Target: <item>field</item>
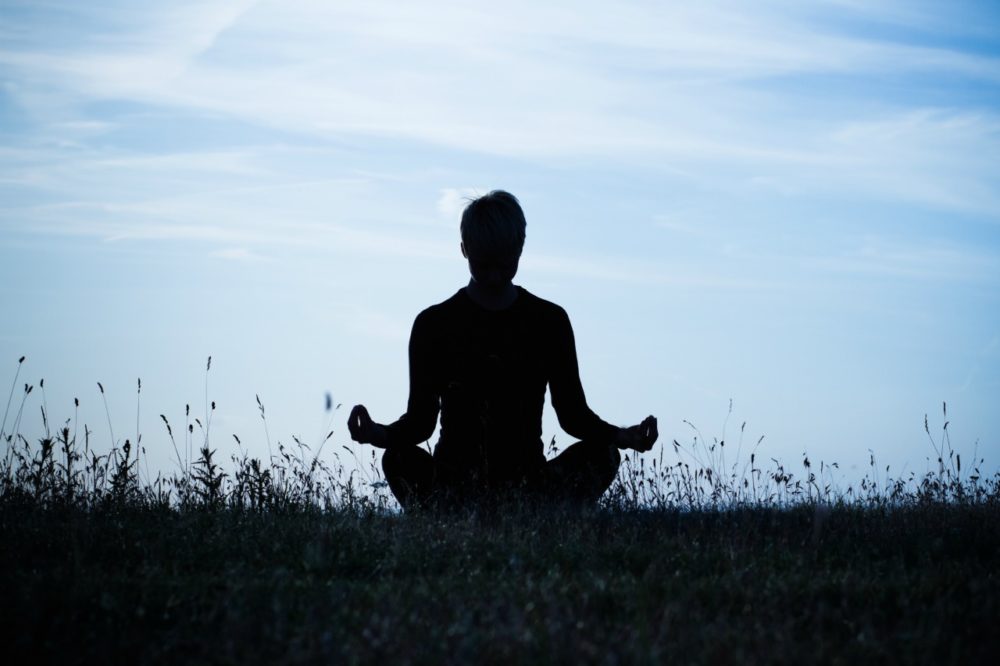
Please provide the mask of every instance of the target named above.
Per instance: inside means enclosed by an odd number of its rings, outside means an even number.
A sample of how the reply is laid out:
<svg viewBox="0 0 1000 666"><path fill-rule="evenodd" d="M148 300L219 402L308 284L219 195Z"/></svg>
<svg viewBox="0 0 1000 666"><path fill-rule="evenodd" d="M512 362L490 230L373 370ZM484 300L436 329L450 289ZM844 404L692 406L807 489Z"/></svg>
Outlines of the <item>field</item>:
<svg viewBox="0 0 1000 666"><path fill-rule="evenodd" d="M2 434L6 447L0 478L0 634L10 663L693 663L991 663L1000 650L1000 477L982 478L951 451L946 429L932 441L939 469L923 477L893 480L872 472L856 488L836 489L824 480L829 469L803 461L801 478L777 463L765 470L754 459L724 464L725 441L672 446L690 462L628 461L600 506L587 509L510 505L472 512L400 514L379 483L324 465L302 445L291 451L280 445L270 462L236 456L224 466L215 460L206 431L197 456L185 455L195 431L189 427L179 446L164 418L179 466L170 478L142 478L141 460L128 442L102 456L92 451L86 427L81 440L68 425L33 444L19 434Z"/></svg>
<svg viewBox="0 0 1000 666"><path fill-rule="evenodd" d="M220 663L506 663L515 662L652 663L668 661L691 663L991 663L1000 645L995 626L1000 613L1000 522L996 506L933 506L880 510L834 508L821 515L811 507L700 512L615 510L569 515L524 512L499 518L388 515L355 510L250 512L233 509L180 511L162 507L106 507L89 510L46 509L5 501L2 508L3 631L7 651L21 663L179 662Z"/></svg>

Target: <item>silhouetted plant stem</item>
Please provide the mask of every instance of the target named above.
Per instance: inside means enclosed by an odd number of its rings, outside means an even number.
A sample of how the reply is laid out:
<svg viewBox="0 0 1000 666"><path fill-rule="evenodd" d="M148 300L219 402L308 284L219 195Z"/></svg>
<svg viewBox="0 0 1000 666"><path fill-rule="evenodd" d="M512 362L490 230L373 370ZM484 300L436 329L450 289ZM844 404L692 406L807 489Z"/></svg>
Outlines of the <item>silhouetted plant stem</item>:
<svg viewBox="0 0 1000 666"><path fill-rule="evenodd" d="M5 429L13 394L18 382L20 370L26 356L21 356L18 362L17 367L10 391L3 419L2 425L0 425L0 439L2 439L5 433Z"/></svg>
<svg viewBox="0 0 1000 666"><path fill-rule="evenodd" d="M97 382L105 409L111 440L111 445L113 449L117 446L115 437L113 433L113 429L108 404L107 402L104 388L101 382Z"/></svg>

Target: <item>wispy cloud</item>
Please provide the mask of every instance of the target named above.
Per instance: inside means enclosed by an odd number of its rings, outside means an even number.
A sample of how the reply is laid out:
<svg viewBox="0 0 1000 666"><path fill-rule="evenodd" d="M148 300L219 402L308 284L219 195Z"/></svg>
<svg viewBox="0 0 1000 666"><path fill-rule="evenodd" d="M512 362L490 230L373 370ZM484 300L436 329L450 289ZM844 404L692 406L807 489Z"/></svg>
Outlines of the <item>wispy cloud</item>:
<svg viewBox="0 0 1000 666"><path fill-rule="evenodd" d="M693 266L688 264L666 267L649 262L623 258L613 258L576 254L543 254L531 252L521 259L525 274L551 275L603 282L620 282L652 288L663 286L696 287L711 289L731 289L741 291L781 288L781 283L761 278L731 277L716 269Z"/></svg>
<svg viewBox="0 0 1000 666"><path fill-rule="evenodd" d="M701 6L636 3L615 5L514 4L499 14L466 2L413 7L375 2L347 7L308 1L295 3L175 4L168 10L133 11L128 39L86 44L60 54L30 50L0 52L0 63L87 98L125 99L219 112L282 127L321 133L366 132L414 139L491 153L522 155L663 153L741 155L772 151L752 118L764 94L752 82L799 73L829 73L865 77L931 70L999 82L998 59L977 54L836 34L779 4L717 3ZM754 131L725 133L724 121L735 114ZM724 144L711 139L726 134Z"/></svg>
<svg viewBox="0 0 1000 666"><path fill-rule="evenodd" d="M273 261L268 257L264 256L257 253L244 247L230 247L217 250L210 253L210 256L222 259L240 262L255 263Z"/></svg>
<svg viewBox="0 0 1000 666"><path fill-rule="evenodd" d="M114 110L99 118L88 110L94 104L137 103L163 112L206 115L320 140L403 141L414 151L452 151L514 159L523 164L567 166L590 161L673 176L676 171L710 191L724 194L748 189L788 197L831 196L871 198L1000 217L1000 115L988 105L908 99L879 82L907 80L922 87L930 77L995 91L1000 83L1000 60L994 54L880 32L877 25L928 26L935 17L940 31L957 35L967 28L932 8L888 2L867 6L844 1L811 7L789 2L688 4L684 3L545 3L514 2L502 12L478 3L440 2L417 6L378 2L346 5L307 0L291 3L261 2L189 2L72 8L76 37L58 45L46 41L43 22L15 26L21 36L0 51L11 94L28 115L59 116L47 127L59 127L70 144L47 147L31 160L12 158L0 172L2 182L63 193L70 200L102 200L107 206L180 206L186 191L203 191L209 175L226 186L272 189L284 179L279 158L250 146L182 151L133 147L132 153L93 149L86 136L105 135L118 123ZM454 219L467 189L435 185L439 215ZM831 14L847 21L878 21L861 37L827 20ZM226 216L219 197L202 212L218 220L244 214L237 201ZM44 130L25 135L40 141Z"/></svg>
<svg viewBox="0 0 1000 666"><path fill-rule="evenodd" d="M993 252L946 242L933 243L895 240L873 237L852 250L835 255L809 259L807 264L816 268L840 273L933 281L968 281L986 283L1000 282L1000 258Z"/></svg>

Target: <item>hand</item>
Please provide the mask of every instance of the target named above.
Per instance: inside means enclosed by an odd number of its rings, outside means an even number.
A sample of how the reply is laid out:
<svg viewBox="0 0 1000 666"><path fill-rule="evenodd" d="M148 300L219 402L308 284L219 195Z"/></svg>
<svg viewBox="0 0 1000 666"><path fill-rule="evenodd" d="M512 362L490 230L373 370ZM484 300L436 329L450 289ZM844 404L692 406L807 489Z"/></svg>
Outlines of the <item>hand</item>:
<svg viewBox="0 0 1000 666"><path fill-rule="evenodd" d="M356 405L352 410L348 419L348 426L351 437L354 441L361 443L368 443L380 448L385 448L387 443L387 434L385 426L377 423L372 420L366 408L362 405Z"/></svg>
<svg viewBox="0 0 1000 666"><path fill-rule="evenodd" d="M623 449L633 449L640 452L644 452L650 450L658 438L657 419L653 416L649 416L637 425L620 429L618 435L616 443L617 447Z"/></svg>

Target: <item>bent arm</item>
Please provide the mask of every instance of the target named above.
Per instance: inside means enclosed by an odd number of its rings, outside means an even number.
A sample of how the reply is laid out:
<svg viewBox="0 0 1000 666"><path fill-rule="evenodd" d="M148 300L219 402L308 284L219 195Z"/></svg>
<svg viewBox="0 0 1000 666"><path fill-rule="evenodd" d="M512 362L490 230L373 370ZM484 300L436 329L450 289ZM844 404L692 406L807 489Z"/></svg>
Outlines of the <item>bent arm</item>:
<svg viewBox="0 0 1000 666"><path fill-rule="evenodd" d="M566 433L578 439L610 440L617 436L619 429L598 417L588 406L580 378L573 331L568 316L560 307L555 323L552 356L553 361L550 371L549 385L553 407L556 412L560 425Z"/></svg>
<svg viewBox="0 0 1000 666"><path fill-rule="evenodd" d="M433 337L424 312L415 319L411 333L409 345L409 396L406 412L394 422L386 427L386 447L390 448L416 445L430 439L436 425L440 406L434 375L435 364Z"/></svg>

